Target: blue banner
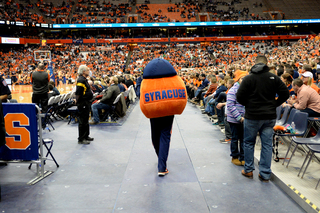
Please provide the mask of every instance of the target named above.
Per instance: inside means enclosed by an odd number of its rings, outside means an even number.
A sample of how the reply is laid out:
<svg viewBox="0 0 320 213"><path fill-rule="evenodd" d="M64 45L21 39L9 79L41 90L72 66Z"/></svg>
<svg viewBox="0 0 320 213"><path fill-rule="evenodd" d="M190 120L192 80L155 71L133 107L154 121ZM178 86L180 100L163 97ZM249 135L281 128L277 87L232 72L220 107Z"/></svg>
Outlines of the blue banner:
<svg viewBox="0 0 320 213"><path fill-rule="evenodd" d="M26 161L39 159L38 148L38 127L36 113L36 109L35 104L27 104L7 103L3 103L3 111L5 123L6 133L6 144L0 148L0 160L24 160Z"/></svg>
<svg viewBox="0 0 320 213"><path fill-rule="evenodd" d="M204 22L174 22L152 23L121 23L111 24L107 23L93 24L53 24L53 28L132 28L161 27L194 27L217 26L226 26L259 25L276 25L299 24L303 24L320 23L320 19L296 19L292 20L265 20L243 21L226 21Z"/></svg>

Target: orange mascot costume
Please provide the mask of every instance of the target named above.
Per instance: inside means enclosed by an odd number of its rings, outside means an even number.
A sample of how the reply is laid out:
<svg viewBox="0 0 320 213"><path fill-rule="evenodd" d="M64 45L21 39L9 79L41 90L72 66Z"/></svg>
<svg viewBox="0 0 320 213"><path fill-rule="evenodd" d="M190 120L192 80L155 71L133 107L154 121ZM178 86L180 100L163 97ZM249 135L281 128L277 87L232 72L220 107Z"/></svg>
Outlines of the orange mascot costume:
<svg viewBox="0 0 320 213"><path fill-rule="evenodd" d="M176 114L181 114L186 106L187 100L187 93L184 83L170 63L164 59L156 58L149 62L146 66L143 72L143 80L141 84L140 107L145 116L150 119L151 127L151 134L153 146L158 157L158 175L161 176L168 174L167 164L166 164L168 156L170 143L171 133L174 116Z"/></svg>

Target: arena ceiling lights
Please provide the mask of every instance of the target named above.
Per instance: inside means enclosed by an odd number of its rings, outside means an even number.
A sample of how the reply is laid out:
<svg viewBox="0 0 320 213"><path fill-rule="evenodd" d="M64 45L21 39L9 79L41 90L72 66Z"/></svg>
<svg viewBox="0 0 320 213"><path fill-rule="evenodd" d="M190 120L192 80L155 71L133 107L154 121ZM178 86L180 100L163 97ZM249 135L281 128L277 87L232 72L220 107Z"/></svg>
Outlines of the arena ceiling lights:
<svg viewBox="0 0 320 213"><path fill-rule="evenodd" d="M108 24L110 23L102 24L104 23L96 24L53 24L53 28L57 29L61 29L65 28L70 29L75 28L73 29L82 28L152 28L157 27L157 28L180 27L203 27L226 26L239 26L262 25L277 25L300 24L307 24L320 23L320 19L295 19L293 20L268 20L246 21L229 21L207 22L175 22L153 23L126 23Z"/></svg>

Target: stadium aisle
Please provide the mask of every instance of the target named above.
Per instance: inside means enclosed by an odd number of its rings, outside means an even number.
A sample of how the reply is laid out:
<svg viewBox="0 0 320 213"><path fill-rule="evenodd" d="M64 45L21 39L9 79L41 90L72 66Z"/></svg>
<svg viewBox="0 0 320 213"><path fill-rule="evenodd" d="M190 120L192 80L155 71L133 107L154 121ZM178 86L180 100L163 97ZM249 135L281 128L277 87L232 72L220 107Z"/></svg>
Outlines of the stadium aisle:
<svg viewBox="0 0 320 213"><path fill-rule="evenodd" d="M273 183L263 183L259 181L257 170L254 174L254 179L247 179L240 174L242 167L238 167L232 164L229 155L229 144L222 144L218 141L224 136L218 127L211 125L210 121L194 106L189 103L181 116L175 116L168 165L169 174L164 177L157 177L157 159L151 143L149 120L142 115L138 103L126 122L121 126L91 126L91 136L95 138L91 145L77 145L77 124L67 125L66 121L54 122L55 130L43 135L55 139L53 153L61 167L57 168L52 161L47 161L45 169L55 171L52 175L33 186L25 184L35 176L35 165L30 172L27 164L10 164L5 167L0 167L0 179L2 187L2 201L0 205L0 212L109 212L128 212L132 213L157 212L248 212L305 212Z"/></svg>

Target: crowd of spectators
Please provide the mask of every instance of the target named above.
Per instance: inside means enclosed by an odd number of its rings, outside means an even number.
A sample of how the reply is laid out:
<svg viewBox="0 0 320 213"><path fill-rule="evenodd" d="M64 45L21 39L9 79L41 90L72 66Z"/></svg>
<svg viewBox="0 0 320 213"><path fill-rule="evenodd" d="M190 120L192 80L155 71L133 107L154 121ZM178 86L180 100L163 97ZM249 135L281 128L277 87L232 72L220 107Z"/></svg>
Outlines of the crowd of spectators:
<svg viewBox="0 0 320 213"><path fill-rule="evenodd" d="M196 14L200 11L200 7L197 5L191 4L178 3L174 4L144 4L138 5L136 6L136 10L137 14L140 14L141 18L141 22L179 22L196 21Z"/></svg>
<svg viewBox="0 0 320 213"><path fill-rule="evenodd" d="M57 18L61 19L61 23L62 24L66 23L67 19L69 16L71 12L72 6L73 5L75 4L74 1L69 0L67 3L64 1L60 4L55 5L53 2L49 2L39 1L36 3L37 8L41 11L43 15L49 19L51 19L52 23L59 23L60 21L57 20Z"/></svg>
<svg viewBox="0 0 320 213"><path fill-rule="evenodd" d="M60 82L74 82L77 68L82 63L86 63L92 72L94 76L101 78L112 75L124 73L137 74L141 73L144 67L151 59L160 57L170 61L179 72L187 84L197 85L200 80L195 77L204 73L206 77L211 75L222 76L219 80L223 80L227 76L232 76L233 70L238 70L249 71L255 57L260 54L265 54L268 58L271 71L276 73L281 76L284 70L296 70L292 74L293 78L299 76L299 74L310 70L303 68L306 64L310 66L314 81L319 82L317 71L319 60L319 36L299 41L291 44L288 42L283 42L281 47L271 41L267 42L256 42L236 43L232 42L216 43L212 43L208 46L202 47L198 44L141 44L134 49L128 62L127 58L129 51L125 45L106 44L106 46L88 45L83 44L75 45L55 46L43 47L42 50L50 50L51 54L52 62L56 77ZM25 47L18 50L12 50L8 52L0 51L0 57L3 62L0 66L0 70L3 75L11 76L14 82L18 84L30 84L30 74L35 67L34 52L39 47ZM217 83L227 86L227 82L218 81ZM191 92L190 97L194 98Z"/></svg>
<svg viewBox="0 0 320 213"><path fill-rule="evenodd" d="M117 5L109 2L103 1L102 3L91 1L85 0L81 0L76 5L76 9L71 20L71 23L125 23L126 21L125 16L132 10L131 6L127 3L121 3Z"/></svg>
<svg viewBox="0 0 320 213"><path fill-rule="evenodd" d="M45 23L45 20L44 20L42 15L40 14L35 13L32 11L33 7L32 3L22 4L13 0L6 0L2 3L0 3L0 19L2 20L13 21L29 23Z"/></svg>
<svg viewBox="0 0 320 213"><path fill-rule="evenodd" d="M224 1L218 1L206 0L201 3L191 0L186 0L182 3L168 4L152 4L148 2L136 5L136 11L131 15L139 15L140 19L135 16L130 16L135 18L130 19L127 15L132 12L132 2L115 4L104 1L81 0L77 2L71 0L63 1L58 3L53 1L50 2L40 1L33 3L29 0L22 4L13 0L5 0L3 4L0 4L0 17L2 20L40 23L51 22L49 23L63 24L72 23L76 24L87 23L113 23L140 22L192 22L197 21L198 12L208 12L210 16L210 21L246 20L258 20L265 19L258 14L250 13L249 8L245 7L241 9L235 9L235 5L241 5L241 0L234 0L230 2ZM255 3L253 7L262 7L262 4ZM37 14L36 7L41 14ZM72 10L73 6L76 9Z"/></svg>

